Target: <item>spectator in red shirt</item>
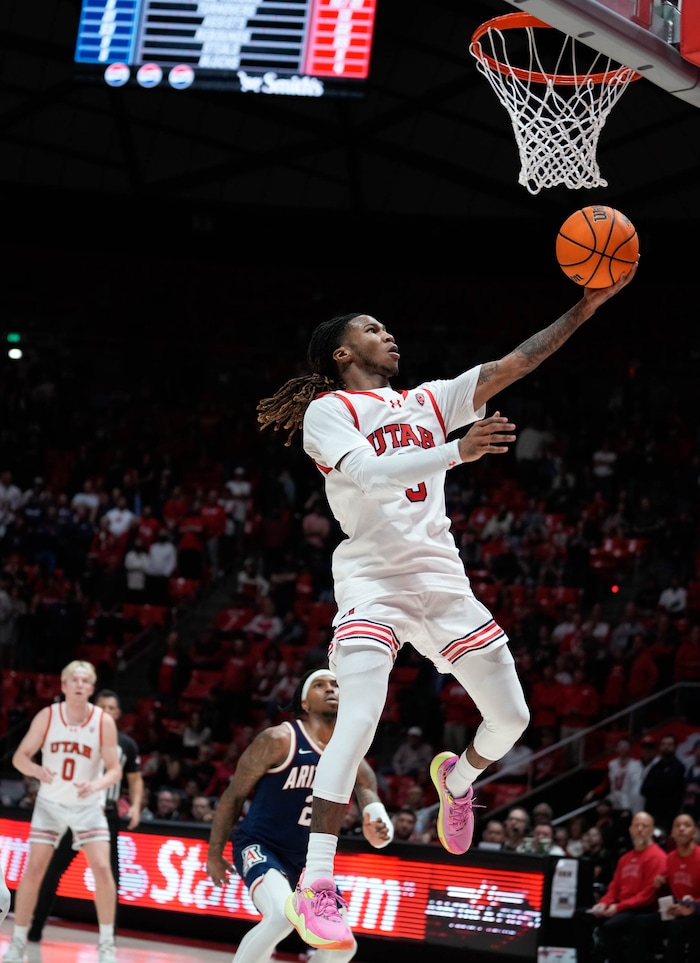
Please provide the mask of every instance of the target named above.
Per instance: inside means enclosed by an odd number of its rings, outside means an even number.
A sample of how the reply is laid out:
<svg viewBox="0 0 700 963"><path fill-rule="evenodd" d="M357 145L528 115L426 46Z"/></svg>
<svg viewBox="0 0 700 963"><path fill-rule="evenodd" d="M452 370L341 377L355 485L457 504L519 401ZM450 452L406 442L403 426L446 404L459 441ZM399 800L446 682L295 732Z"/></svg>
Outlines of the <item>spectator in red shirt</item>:
<svg viewBox="0 0 700 963"><path fill-rule="evenodd" d="M599 708L599 698L596 690L591 682L586 669L583 665L574 665L572 682L565 687L565 698L562 713L562 721L559 738L563 739L578 733L594 724L598 720ZM579 740L570 743L570 758L575 762L579 762Z"/></svg>
<svg viewBox="0 0 700 963"><path fill-rule="evenodd" d="M645 636L637 634L632 637L626 695L628 703L632 703L645 699L654 691L659 678L659 672L654 658L651 652L649 643Z"/></svg>
<svg viewBox="0 0 700 963"><path fill-rule="evenodd" d="M202 506L200 514L203 525L203 533L207 562L210 568L213 580L221 576L219 559L220 551L220 540L225 533L226 525L226 512L222 501L216 489L210 489Z"/></svg>
<svg viewBox="0 0 700 963"><path fill-rule="evenodd" d="M654 840L655 823L651 814L642 811L635 814L628 829L633 848L619 858L612 880L600 900L591 909L577 909L573 918L578 960L586 961L598 959L593 950L593 935L595 930L601 949L600 957L610 963L624 963L627 959L625 945L641 915L655 910L657 905L657 878L666 872L666 853Z"/></svg>
<svg viewBox="0 0 700 963"><path fill-rule="evenodd" d="M558 740L563 710L567 694L565 686L555 678L555 667L553 663L546 663L542 668L541 678L533 684L530 697L531 722L532 728L539 732L544 728L553 729Z"/></svg>
<svg viewBox="0 0 700 963"><path fill-rule="evenodd" d="M626 704L625 698L627 675L627 666L624 652L620 650L615 650L612 655L610 664L600 700L604 715L612 715Z"/></svg>
<svg viewBox="0 0 700 963"><path fill-rule="evenodd" d="M653 625L648 634L650 641L650 652L657 666L659 675L658 679L657 690L664 689L672 684L674 658L680 642L680 634L677 625L668 613L658 609Z"/></svg>
<svg viewBox="0 0 700 963"><path fill-rule="evenodd" d="M164 502L162 512L163 520L169 529L174 530L188 513L189 502L182 487L178 485L171 490L169 495Z"/></svg>
<svg viewBox="0 0 700 963"><path fill-rule="evenodd" d="M293 542L295 533L294 516L283 496L264 511L260 517L259 534L259 545L267 571L274 571L285 558L285 554Z"/></svg>
<svg viewBox="0 0 700 963"><path fill-rule="evenodd" d="M177 572L180 577L188 579L200 580L204 573L204 546L205 530L204 523L201 513L201 502L194 498L186 514L180 521L177 529L179 537L177 543Z"/></svg>
<svg viewBox="0 0 700 963"><path fill-rule="evenodd" d="M157 536L161 526L159 520L154 517L152 509L150 505L145 505L143 508L136 524L137 530L137 534L147 551Z"/></svg>
<svg viewBox="0 0 700 963"><path fill-rule="evenodd" d="M179 633L175 630L171 630L166 637L164 650L153 662L151 668L153 687L156 697L167 706L169 713L173 716L177 711L178 701L180 693L186 684L190 674L190 667L186 654L182 650Z"/></svg>
<svg viewBox="0 0 700 963"><path fill-rule="evenodd" d="M674 657L673 674L673 682L700 681L700 624L695 624L690 627L688 634L683 637Z"/></svg>
<svg viewBox="0 0 700 963"><path fill-rule="evenodd" d="M658 911L639 917L630 940L629 958L637 963L654 963L657 949L664 947L663 957L664 963L680 963L684 960L693 961L700 959L700 909L692 904L700 899L700 849L696 841L698 826L690 814L680 814L674 819L671 835L676 848L667 854L665 873L657 879L659 896L666 895L669 891L673 901L667 912L670 919L663 919Z"/></svg>
<svg viewBox="0 0 700 963"><path fill-rule="evenodd" d="M231 777L234 773L241 754L240 746L233 740L227 747L223 757L220 761L215 764L213 775L203 794L209 796L214 796L218 798L227 788Z"/></svg>
<svg viewBox="0 0 700 963"><path fill-rule="evenodd" d="M114 535L109 529L107 520L103 517L93 540L90 555L94 577L95 595L105 608L110 608L123 600L125 589L125 580L123 566L125 547L121 539Z"/></svg>

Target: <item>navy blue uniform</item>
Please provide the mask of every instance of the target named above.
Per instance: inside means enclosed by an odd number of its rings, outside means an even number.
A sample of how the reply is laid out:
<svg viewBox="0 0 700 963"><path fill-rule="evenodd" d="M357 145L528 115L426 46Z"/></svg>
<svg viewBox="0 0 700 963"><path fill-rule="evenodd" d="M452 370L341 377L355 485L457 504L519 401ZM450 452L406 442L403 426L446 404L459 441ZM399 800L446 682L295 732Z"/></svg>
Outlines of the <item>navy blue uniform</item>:
<svg viewBox="0 0 700 963"><path fill-rule="evenodd" d="M305 864L311 815L313 781L321 752L320 748L310 740L300 720L282 723L291 729L290 749L286 760L278 767L269 770L258 783L247 813L234 829L232 836L235 868L250 890L254 881L274 867L287 877L291 885L295 886Z"/></svg>

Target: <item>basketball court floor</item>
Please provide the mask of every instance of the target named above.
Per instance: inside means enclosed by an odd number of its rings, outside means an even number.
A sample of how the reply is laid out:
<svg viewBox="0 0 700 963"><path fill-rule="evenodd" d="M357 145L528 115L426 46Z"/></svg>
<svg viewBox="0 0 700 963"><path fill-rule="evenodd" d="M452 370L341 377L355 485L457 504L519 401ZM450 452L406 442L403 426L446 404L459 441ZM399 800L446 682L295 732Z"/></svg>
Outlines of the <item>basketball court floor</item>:
<svg viewBox="0 0 700 963"><path fill-rule="evenodd" d="M117 936L117 963L194 963L231 963L236 945L228 947L218 944L189 941L181 937L171 938L158 934L149 938L145 933L137 934L133 931L122 931ZM39 944L28 943L27 963L97 963L97 927L71 925L59 923L45 925L43 941ZM0 931L0 959L6 950L12 935L12 917L4 922ZM278 954L273 959L290 963L303 963L307 958L305 954L297 956Z"/></svg>

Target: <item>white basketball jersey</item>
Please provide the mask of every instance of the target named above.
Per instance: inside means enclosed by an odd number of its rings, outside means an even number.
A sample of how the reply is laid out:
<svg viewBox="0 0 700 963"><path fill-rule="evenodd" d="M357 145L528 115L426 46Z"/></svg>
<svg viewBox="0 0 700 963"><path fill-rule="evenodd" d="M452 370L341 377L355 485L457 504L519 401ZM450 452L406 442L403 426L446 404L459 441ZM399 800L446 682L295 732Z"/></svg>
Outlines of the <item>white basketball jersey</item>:
<svg viewBox="0 0 700 963"><path fill-rule="evenodd" d="M90 706L90 713L83 725L73 726L66 721L65 704L61 702L50 705L50 717L42 747L42 763L55 773L52 783L41 783L37 796L48 801L72 807L94 804L95 795L80 799L75 784L97 779L105 771L101 752L104 711L96 706Z"/></svg>
<svg viewBox="0 0 700 963"><path fill-rule="evenodd" d="M331 510L347 538L338 545L333 556L334 589L340 616L362 602L403 593L434 590L464 592L469 590L469 583L452 534L445 504L445 472L440 472L404 490L367 494L335 467L346 454L360 447L370 445L378 458L388 458L410 445L428 449L445 444L450 433L483 417L485 411L474 412L473 398L481 366L476 366L453 380L438 380L425 383L409 391L397 391L390 387L367 391L335 391L319 396L307 407L303 428L303 447L325 477L325 491Z"/></svg>

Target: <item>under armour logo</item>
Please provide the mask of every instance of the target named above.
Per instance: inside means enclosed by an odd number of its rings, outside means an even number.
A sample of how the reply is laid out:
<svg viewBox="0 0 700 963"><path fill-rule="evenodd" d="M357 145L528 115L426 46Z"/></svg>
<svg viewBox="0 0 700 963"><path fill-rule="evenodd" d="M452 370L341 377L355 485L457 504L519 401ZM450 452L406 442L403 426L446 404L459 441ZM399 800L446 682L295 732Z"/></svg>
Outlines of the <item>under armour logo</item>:
<svg viewBox="0 0 700 963"><path fill-rule="evenodd" d="M389 403L392 409L396 409L401 407L401 400L391 399Z"/></svg>

